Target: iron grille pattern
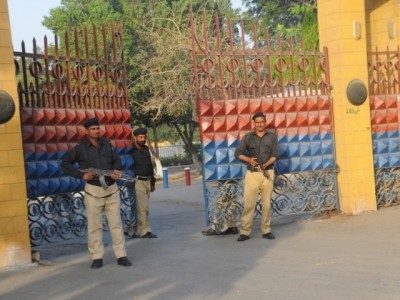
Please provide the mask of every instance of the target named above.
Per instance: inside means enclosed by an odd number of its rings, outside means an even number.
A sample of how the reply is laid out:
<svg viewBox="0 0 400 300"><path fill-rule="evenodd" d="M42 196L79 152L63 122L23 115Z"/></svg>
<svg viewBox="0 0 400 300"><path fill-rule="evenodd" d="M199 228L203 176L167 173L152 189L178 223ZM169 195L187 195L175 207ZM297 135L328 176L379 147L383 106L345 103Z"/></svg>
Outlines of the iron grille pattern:
<svg viewBox="0 0 400 300"><path fill-rule="evenodd" d="M378 206L386 206L400 203L399 166L400 168L400 99L399 95L370 95L371 124L375 174L375 187ZM388 92L389 88L385 91Z"/></svg>
<svg viewBox="0 0 400 300"><path fill-rule="evenodd" d="M72 108L92 109L99 108L107 109L128 108L128 101L126 79L126 73L123 52L122 23L119 24L118 32L112 22L111 27L111 35L109 35L104 24L99 35L94 25L90 36L87 27L83 31L83 50L78 31L75 28L72 39L67 31L63 40L63 48L59 44L59 37L55 35L54 54L49 53L51 48L45 36L44 40L44 53L40 53L36 43L36 39L33 39L33 53L26 53L25 42L21 43L22 52L14 52L16 71L17 76L21 79L18 84L18 93L21 107ZM98 42L102 40L102 46Z"/></svg>
<svg viewBox="0 0 400 300"><path fill-rule="evenodd" d="M330 211L337 209L336 198L334 194L336 181L334 172L330 171L315 171L311 172L305 172L279 175L275 177L274 186L274 191L272 197L272 216L285 215L292 215L308 213L313 214ZM224 180L210 181L206 182L206 202L208 210L208 222L212 224L221 232L223 229L230 220L239 221L243 208L242 202L243 194L243 183L242 179L235 179L231 180ZM260 215L262 211L260 202L259 200L256 209L256 217Z"/></svg>
<svg viewBox="0 0 400 300"><path fill-rule="evenodd" d="M94 25L90 32L86 27L82 31L82 38L77 30L73 30L72 37L67 31L62 39L55 35L55 45L49 45L46 36L42 53L33 38L33 53L26 53L25 42L21 42L22 52L14 52L21 114L22 132L28 200L28 209L31 239L31 244L35 246L44 243L49 243L81 236L86 234L86 214L83 202L83 181L72 178L63 174L60 163L66 152L82 140L85 135L83 124L87 119L98 117L101 124L100 129L103 136L109 138L122 160L122 168L127 175L132 175L131 138L130 114L128 103L125 63L123 53L122 22L116 27L111 23L110 30L103 25L99 31ZM124 228L136 224L135 207L135 197L132 186L124 186L120 183L121 212Z"/></svg>
<svg viewBox="0 0 400 300"><path fill-rule="evenodd" d="M242 187L233 188L233 181L242 182L246 167L234 157L234 152L241 138L253 128L252 115L259 111L266 113L267 129L277 134L279 146L279 159L276 165L276 176L275 188L273 209L275 214L290 214L331 210L337 208L335 192L336 186L333 119L328 54L327 47L321 52L305 50L303 44L295 45L291 39L284 41L278 36L276 41L270 40L267 29L262 40L259 31L254 25L250 34L246 35L243 22L233 24L229 17L222 26L217 14L213 21L207 20L204 10L202 18L198 23L190 12L194 81L202 146L207 220L219 224L225 218L242 209L241 198L230 195L234 190L239 196ZM279 194L285 185L299 188L295 193L288 189ZM330 184L321 184L329 177ZM213 29L213 34L209 34L210 25Z"/></svg>
<svg viewBox="0 0 400 300"><path fill-rule="evenodd" d="M84 205L84 192L77 192L75 193L67 193L29 199L28 204L29 227L32 246L38 246L47 243L52 243L73 238L81 237L86 235L87 227L86 211ZM135 206L134 190L132 186L125 186L121 185L119 189L121 201L121 213L123 226L126 227L136 224L136 217L135 210L131 209ZM107 230L107 221L104 215L103 221L105 230Z"/></svg>
<svg viewBox="0 0 400 300"><path fill-rule="evenodd" d="M398 46L396 50L391 50L387 49L383 51L378 49L377 47L375 51L368 51L368 61L369 83L369 95L387 95L400 94L400 46Z"/></svg>
<svg viewBox="0 0 400 300"><path fill-rule="evenodd" d="M400 168L382 168L376 170L375 177L376 184L377 202L379 207L382 207L400 204Z"/></svg>
<svg viewBox="0 0 400 300"><path fill-rule="evenodd" d="M299 48L295 48L292 39L288 41L282 41L279 35L277 40L274 44L269 37L267 29L265 32L264 39L260 40L258 30L253 26L251 38L247 36L242 21L234 25L229 17L224 27L220 26L218 14L216 16L212 27L215 28L215 35L209 37L206 18L204 11L199 32L196 26L196 22L191 11L190 19L191 23L192 52L194 68L194 84L197 99L210 100L245 99L268 97L285 97L329 95L331 88L329 74L328 49L324 48L323 52L309 51L305 50L302 43ZM236 26L240 27L240 36L234 34Z"/></svg>

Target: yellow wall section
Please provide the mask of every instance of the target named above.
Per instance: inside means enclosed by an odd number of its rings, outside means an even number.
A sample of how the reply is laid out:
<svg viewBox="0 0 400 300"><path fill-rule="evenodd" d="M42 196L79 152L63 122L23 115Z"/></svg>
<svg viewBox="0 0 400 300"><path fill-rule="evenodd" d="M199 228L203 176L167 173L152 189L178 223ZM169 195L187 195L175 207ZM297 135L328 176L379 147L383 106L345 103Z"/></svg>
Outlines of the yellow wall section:
<svg viewBox="0 0 400 300"><path fill-rule="evenodd" d="M400 1L396 0L365 0L367 35L367 44L370 50L376 50L376 46L380 51L386 50L388 46L391 50L396 50L399 44L400 6ZM390 28L390 27L392 27L392 32Z"/></svg>
<svg viewBox="0 0 400 300"><path fill-rule="evenodd" d="M356 214L377 209L374 174L370 111L368 98L361 106L354 106L348 100L346 94L347 84L354 79L360 79L368 86L366 23L364 0L318 0L318 17L320 40L320 45L328 47L333 100L336 154L337 164L339 168L338 178L338 198L341 211L348 214ZM359 39L354 38L353 34L355 21L359 22L361 35Z"/></svg>
<svg viewBox="0 0 400 300"><path fill-rule="evenodd" d="M18 100L15 76L15 71L9 18L7 0L0 0L0 88L12 96L16 106L16 112L12 119L7 123L0 125L0 268L16 265L31 263L31 254L28 219L27 208L27 199L25 177L22 139Z"/></svg>

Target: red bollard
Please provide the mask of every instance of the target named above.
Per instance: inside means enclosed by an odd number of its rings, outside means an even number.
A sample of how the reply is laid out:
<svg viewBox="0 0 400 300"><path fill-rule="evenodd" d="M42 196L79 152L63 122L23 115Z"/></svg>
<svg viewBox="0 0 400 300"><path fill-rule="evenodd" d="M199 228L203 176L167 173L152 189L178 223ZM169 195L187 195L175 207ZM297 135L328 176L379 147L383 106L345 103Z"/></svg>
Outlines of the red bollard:
<svg viewBox="0 0 400 300"><path fill-rule="evenodd" d="M184 169L185 171L185 178L186 186L187 186L191 185L190 170L190 168L188 167Z"/></svg>

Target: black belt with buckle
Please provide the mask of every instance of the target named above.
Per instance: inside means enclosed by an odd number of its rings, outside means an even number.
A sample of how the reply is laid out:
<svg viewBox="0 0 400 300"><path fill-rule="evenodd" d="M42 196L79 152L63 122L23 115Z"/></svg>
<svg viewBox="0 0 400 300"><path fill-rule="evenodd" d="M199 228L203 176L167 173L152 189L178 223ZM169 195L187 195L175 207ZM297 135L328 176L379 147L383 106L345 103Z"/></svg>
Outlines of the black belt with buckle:
<svg viewBox="0 0 400 300"><path fill-rule="evenodd" d="M151 177L140 176L136 176L136 179L142 181L150 181L151 179Z"/></svg>

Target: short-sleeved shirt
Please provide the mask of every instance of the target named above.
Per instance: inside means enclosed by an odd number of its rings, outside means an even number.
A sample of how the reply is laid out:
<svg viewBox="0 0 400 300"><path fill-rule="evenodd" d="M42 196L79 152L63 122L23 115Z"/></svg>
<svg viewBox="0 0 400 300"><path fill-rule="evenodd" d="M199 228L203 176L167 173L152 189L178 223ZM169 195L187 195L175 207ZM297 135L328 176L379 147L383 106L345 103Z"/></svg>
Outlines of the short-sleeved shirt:
<svg viewBox="0 0 400 300"><path fill-rule="evenodd" d="M84 173L78 170L74 165L76 162L81 170L91 168L95 168L105 170L121 170L121 160L120 158L111 144L107 139L101 138L99 140L99 148L95 147L89 140L85 140L77 145L70 151L66 155L63 159L61 165L64 172L69 175L76 178L82 178ZM101 186L98 176L87 183L91 184ZM112 178L107 176L105 179L107 185L113 185L115 182Z"/></svg>
<svg viewBox="0 0 400 300"><path fill-rule="evenodd" d="M248 133L243 137L235 151L235 156L238 160L240 155L245 155L249 157L255 157L260 165L265 163L272 157L278 158L279 152L277 138L275 134L267 132L261 137L258 136L255 131L253 131ZM250 166L248 163L248 169Z"/></svg>

